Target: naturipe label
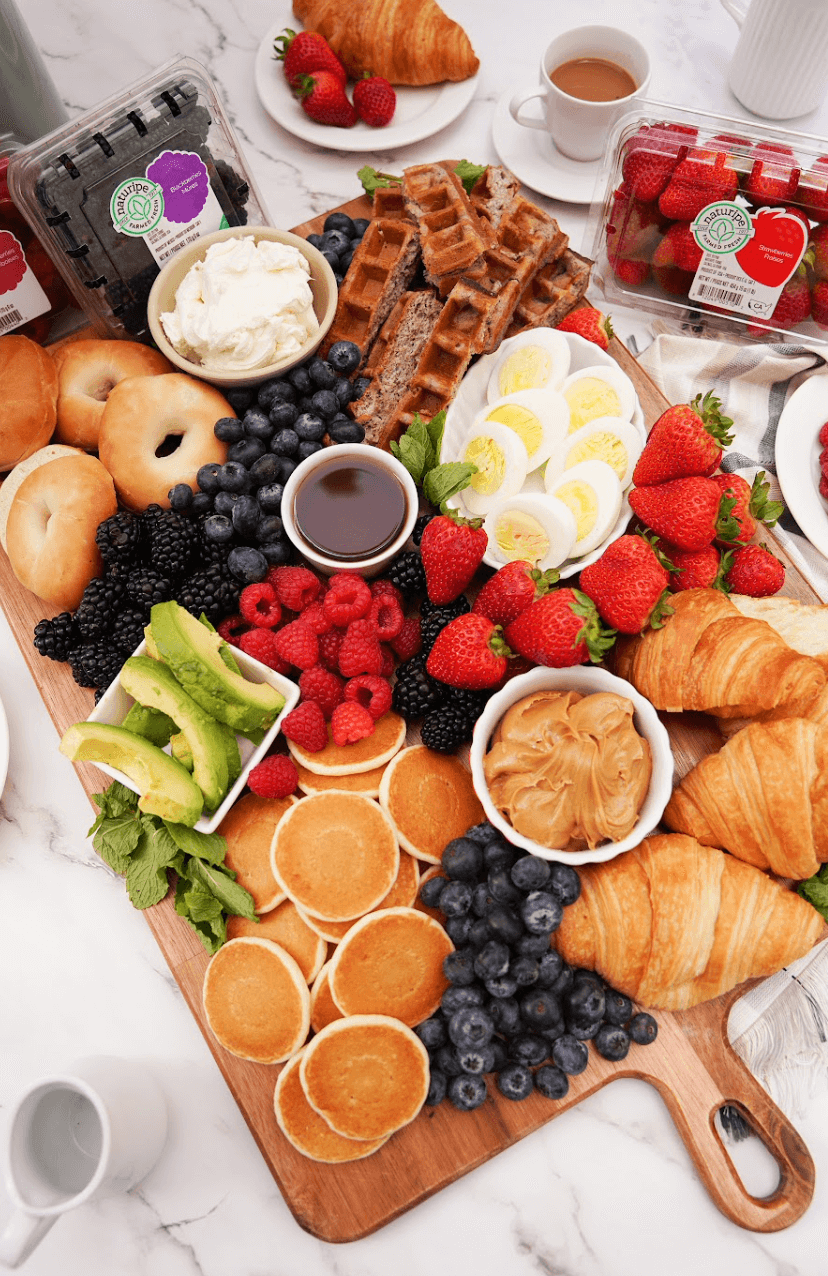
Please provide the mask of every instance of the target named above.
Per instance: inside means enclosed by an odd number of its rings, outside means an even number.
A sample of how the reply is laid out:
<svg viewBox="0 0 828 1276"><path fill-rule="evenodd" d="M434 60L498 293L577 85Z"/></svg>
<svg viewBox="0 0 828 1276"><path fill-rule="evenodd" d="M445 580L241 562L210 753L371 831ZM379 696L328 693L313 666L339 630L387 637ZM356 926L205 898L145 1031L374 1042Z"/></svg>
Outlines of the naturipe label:
<svg viewBox="0 0 828 1276"><path fill-rule="evenodd" d="M35 274L29 267L19 240L9 231L0 229L0 332L6 333L28 321L48 312L51 305Z"/></svg>
<svg viewBox="0 0 828 1276"><path fill-rule="evenodd" d="M691 226L695 241L702 250L702 257L688 295L690 299L761 319L770 318L786 284L796 271L807 248L808 230L802 218L781 209L764 208L753 214L739 204L722 200L703 209Z"/></svg>
<svg viewBox="0 0 828 1276"><path fill-rule="evenodd" d="M145 174L122 181L111 196L110 214L114 228L118 233L143 239L158 264L162 265L180 249L205 235L229 225L210 185L207 169L199 155L188 151L163 151L147 168Z"/></svg>

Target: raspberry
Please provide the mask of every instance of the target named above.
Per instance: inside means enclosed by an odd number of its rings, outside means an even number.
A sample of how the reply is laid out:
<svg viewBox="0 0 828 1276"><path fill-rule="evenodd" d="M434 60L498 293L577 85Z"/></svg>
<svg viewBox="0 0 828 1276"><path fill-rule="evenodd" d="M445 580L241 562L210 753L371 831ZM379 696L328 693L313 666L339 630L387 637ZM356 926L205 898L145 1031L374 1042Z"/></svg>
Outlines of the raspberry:
<svg viewBox="0 0 828 1276"><path fill-rule="evenodd" d="M298 680L302 701L314 701L319 704L326 719L330 718L337 704L343 701L343 683L337 675L320 665L315 665L303 671Z"/></svg>
<svg viewBox="0 0 828 1276"><path fill-rule="evenodd" d="M304 670L318 663L319 653L317 635L299 618L285 626L275 634L276 649L281 657L291 665Z"/></svg>
<svg viewBox="0 0 828 1276"><path fill-rule="evenodd" d="M397 636L391 640L391 646L394 652L404 661L408 660L420 650L422 645L420 619L416 615L404 619L403 624Z"/></svg>
<svg viewBox="0 0 828 1276"><path fill-rule="evenodd" d="M351 679L344 686L344 698L346 702L355 702L366 708L374 720L380 719L391 707L392 693L389 682L385 678L374 675L362 675Z"/></svg>
<svg viewBox="0 0 828 1276"><path fill-rule="evenodd" d="M290 757L284 754L274 754L265 758L251 770L248 776L248 786L255 795L268 799L284 798L295 792L298 782L298 774L294 763Z"/></svg>
<svg viewBox="0 0 828 1276"><path fill-rule="evenodd" d="M249 585L242 591L239 601L239 609L244 619L251 625L268 628L277 625L281 619L282 609L273 587L266 582L262 582Z"/></svg>
<svg viewBox="0 0 828 1276"><path fill-rule="evenodd" d="M404 605L404 600L401 591L388 579L383 578L370 581L369 587L373 598L384 596L389 596L395 599L401 610Z"/></svg>
<svg viewBox="0 0 828 1276"><path fill-rule="evenodd" d="M240 646L240 638L247 631L248 627L247 623L241 615L238 614L228 617L221 621L217 628L219 634L226 642L236 646Z"/></svg>
<svg viewBox="0 0 828 1276"><path fill-rule="evenodd" d="M266 580L273 587L280 602L289 609L300 612L318 597L321 589L321 582L308 568L282 566L269 569Z"/></svg>
<svg viewBox="0 0 828 1276"><path fill-rule="evenodd" d="M383 643L380 646L382 657L382 663L379 670L379 675L384 678L390 678L394 671L396 662L390 645Z"/></svg>
<svg viewBox="0 0 828 1276"><path fill-rule="evenodd" d="M393 641L401 631L404 619L402 610L396 600L388 596L373 597L368 613L368 617L376 627L378 638L382 641Z"/></svg>
<svg viewBox="0 0 828 1276"><path fill-rule="evenodd" d="M364 674L379 674L383 661L382 651L380 647L375 628L371 621L366 618L353 620L346 629L339 655L339 671L344 677L349 678Z"/></svg>
<svg viewBox="0 0 828 1276"><path fill-rule="evenodd" d="M819 463L821 472L824 476L828 476L828 445L821 452L819 458Z"/></svg>
<svg viewBox="0 0 828 1276"><path fill-rule="evenodd" d="M344 573L338 573L330 578L329 589L324 598L323 605L325 613L334 625L347 626L352 622L366 616L373 600L369 587L361 577Z"/></svg>
<svg viewBox="0 0 828 1276"><path fill-rule="evenodd" d="M334 743L340 746L355 742L371 734L374 730L374 719L366 708L360 703L353 701L346 701L337 706L332 716L331 727Z"/></svg>
<svg viewBox="0 0 828 1276"><path fill-rule="evenodd" d="M824 499L828 500L828 476L822 474L819 481L819 490L820 494Z"/></svg>
<svg viewBox="0 0 828 1276"><path fill-rule="evenodd" d="M324 715L317 701L307 700L302 702L281 720L281 731L284 736L308 752L317 752L324 748L328 742L328 735Z"/></svg>
<svg viewBox="0 0 828 1276"><path fill-rule="evenodd" d="M822 447L828 447L828 420L821 427L818 436L819 442Z"/></svg>
<svg viewBox="0 0 828 1276"><path fill-rule="evenodd" d="M301 620L318 635L326 633L332 628L332 622L325 613L322 602L318 600L305 607L301 613Z"/></svg>
<svg viewBox="0 0 828 1276"><path fill-rule="evenodd" d="M332 629L327 632L319 635L318 642L320 662L327 668L335 672L339 672L339 655L344 636L344 631L337 629Z"/></svg>
<svg viewBox="0 0 828 1276"><path fill-rule="evenodd" d="M280 655L276 643L276 635L270 630L254 628L241 635L236 644L243 652L278 672L284 674L288 673L290 666Z"/></svg>

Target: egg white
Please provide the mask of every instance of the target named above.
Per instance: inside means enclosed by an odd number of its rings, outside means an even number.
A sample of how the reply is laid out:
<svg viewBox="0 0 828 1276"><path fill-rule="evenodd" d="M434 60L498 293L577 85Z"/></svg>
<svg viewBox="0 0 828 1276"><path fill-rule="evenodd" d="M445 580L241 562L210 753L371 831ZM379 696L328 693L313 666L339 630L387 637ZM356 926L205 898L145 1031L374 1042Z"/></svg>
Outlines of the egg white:
<svg viewBox="0 0 828 1276"><path fill-rule="evenodd" d="M562 445L553 452L545 467L544 480L547 490L564 471L586 460L600 460L610 465L615 471L623 490L631 484L633 470L644 445L641 431L631 423L619 417L606 416L595 419L567 436Z"/></svg>
<svg viewBox="0 0 828 1276"><path fill-rule="evenodd" d="M518 334L503 343L488 382L487 397L489 403L523 389L560 389L569 371L571 357L569 344L564 334L554 329L541 327Z"/></svg>
<svg viewBox="0 0 828 1276"><path fill-rule="evenodd" d="M564 382L561 391L567 401L571 415L570 432L573 432L592 420L602 416L617 416L627 421L631 421L636 407L636 395L632 380L616 365L593 365L579 370L569 375ZM572 389L585 380L602 382L613 391L618 401L618 410L614 411L614 405L596 405L591 415L587 405L580 406L576 403L577 390Z"/></svg>
<svg viewBox="0 0 828 1276"><path fill-rule="evenodd" d="M526 478L528 466L528 457L523 441L513 430L495 422L486 422L472 427L462 446L459 460L471 462L478 467L478 472L472 476L470 485L459 494L469 513L475 516L485 515L498 498L513 496L519 492Z"/></svg>
<svg viewBox="0 0 828 1276"><path fill-rule="evenodd" d="M557 446L563 442L569 431L569 409L560 392L551 390L524 390L498 399L486 407L475 419L473 428L485 423L503 424L520 438L528 454L528 472L533 471L545 462ZM513 416L524 417L524 422L510 420Z"/></svg>
<svg viewBox="0 0 828 1276"><path fill-rule="evenodd" d="M518 559L525 559L541 570L560 566L571 555L576 539L576 520L570 508L556 498L537 493L525 493L496 501L483 522L489 539L489 548L494 557L502 564ZM514 536L509 537L509 529L515 522L522 525ZM538 537L535 543L526 536Z"/></svg>
<svg viewBox="0 0 828 1276"><path fill-rule="evenodd" d="M611 466L600 460L588 460L579 463L566 470L557 479L551 480L547 489L550 495L560 500L569 507L576 524L576 539L570 557L581 557L600 545L615 525L621 509L622 489L616 473Z"/></svg>

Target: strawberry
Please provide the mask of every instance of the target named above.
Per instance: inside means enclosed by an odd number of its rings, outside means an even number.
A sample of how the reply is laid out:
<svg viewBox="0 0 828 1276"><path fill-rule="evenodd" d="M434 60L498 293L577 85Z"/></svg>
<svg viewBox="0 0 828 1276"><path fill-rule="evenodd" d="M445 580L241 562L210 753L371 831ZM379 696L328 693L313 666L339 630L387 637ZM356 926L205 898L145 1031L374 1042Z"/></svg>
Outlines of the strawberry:
<svg viewBox="0 0 828 1276"><path fill-rule="evenodd" d="M607 351L610 338L614 335L610 318L605 316L599 311L592 307L585 307L568 313L558 325L560 331L574 333L599 346L602 350Z"/></svg>
<svg viewBox="0 0 828 1276"><path fill-rule="evenodd" d="M802 173L794 198L810 219L821 223L828 221L828 156L822 156L815 160L809 169Z"/></svg>
<svg viewBox="0 0 828 1276"><path fill-rule="evenodd" d="M712 481L716 483L722 494L735 498L735 503L730 512L732 517L741 525L737 535L730 539L734 542L744 544L750 540L757 528L757 519L769 527L774 526L784 511L784 507L781 503L767 500L771 484L763 481L766 473L761 469L756 475L751 486L742 476L735 474L718 474L712 476Z"/></svg>
<svg viewBox="0 0 828 1276"><path fill-rule="evenodd" d="M809 251L813 249L813 272L816 279L821 280L828 279L828 225L820 225L810 230L810 242Z"/></svg>
<svg viewBox="0 0 828 1276"><path fill-rule="evenodd" d="M655 250L652 261L654 267L672 267L685 272L695 272L701 260L702 252L693 235L689 222L680 221L671 225Z"/></svg>
<svg viewBox="0 0 828 1276"><path fill-rule="evenodd" d="M820 428L818 435L818 440L821 447L828 448L828 420Z"/></svg>
<svg viewBox="0 0 828 1276"><path fill-rule="evenodd" d="M751 544L735 551L732 563L725 577L726 584L734 592L754 597L765 597L777 593L784 583L785 570L783 565L768 549L766 545Z"/></svg>
<svg viewBox="0 0 828 1276"><path fill-rule="evenodd" d="M810 318L812 306L811 294L805 269L801 265L792 277L785 285L770 317L766 320L753 322L748 325L748 331L754 336L761 335L769 329L789 329Z"/></svg>
<svg viewBox="0 0 828 1276"><path fill-rule="evenodd" d="M580 589L594 602L603 621L621 633L630 634L640 633L647 625L658 629L672 610L666 602L669 574L660 561L651 543L640 535L625 535L610 544L598 560L582 570L580 577Z"/></svg>
<svg viewBox="0 0 828 1276"><path fill-rule="evenodd" d="M650 265L648 261L631 260L608 254L608 259L612 270L617 279L623 283L634 285L642 285L650 275Z"/></svg>
<svg viewBox="0 0 828 1276"><path fill-rule="evenodd" d="M293 88L306 114L317 123L338 127L349 128L356 124L357 114L347 97L342 83L330 71L316 71L311 74L298 75Z"/></svg>
<svg viewBox="0 0 828 1276"><path fill-rule="evenodd" d="M426 661L426 671L432 677L453 687L478 690L495 686L504 676L510 651L504 642L501 628L479 613L467 613L452 620L439 632Z"/></svg>
<svg viewBox="0 0 828 1276"><path fill-rule="evenodd" d="M738 189L738 172L730 165L728 154L717 151L694 149L676 166L658 201L658 209L664 216L683 221L692 221L708 204L722 200L732 200Z"/></svg>
<svg viewBox="0 0 828 1276"><path fill-rule="evenodd" d="M454 601L471 581L486 551L488 538L480 519L467 520L451 512L433 518L423 531L420 548L426 579L428 596L431 602L439 605Z"/></svg>
<svg viewBox="0 0 828 1276"><path fill-rule="evenodd" d="M811 289L811 314L814 321L820 328L828 328L828 280L818 280Z"/></svg>
<svg viewBox="0 0 828 1276"><path fill-rule="evenodd" d="M353 91L353 102L359 118L372 127L384 127L392 120L396 106L396 94L388 80L380 76L367 76L357 81Z"/></svg>
<svg viewBox="0 0 828 1276"><path fill-rule="evenodd" d="M273 41L277 59L283 61L285 75L292 88L300 75L325 70L336 77L344 90L348 78L344 67L323 36L315 32L304 31L297 34L291 28L287 28Z"/></svg>
<svg viewBox="0 0 828 1276"><path fill-rule="evenodd" d="M606 243L608 255L626 260L649 261L665 227L665 223L655 203L647 203L633 198L623 183L614 193L611 209L605 226Z"/></svg>
<svg viewBox="0 0 828 1276"><path fill-rule="evenodd" d="M625 143L622 170L623 182L635 199L650 202L657 200L667 183L676 165L686 155L690 145L696 140L697 132L695 128L678 125L660 124L650 127L643 127Z"/></svg>
<svg viewBox="0 0 828 1276"><path fill-rule="evenodd" d="M733 504L731 498L723 497L717 485L707 477L691 476L651 486L633 489L629 495L630 506L642 521L660 536L684 550L698 550L708 545L717 537L732 541L739 530L739 524L728 514Z"/></svg>
<svg viewBox="0 0 828 1276"><path fill-rule="evenodd" d="M595 604L583 591L567 588L563 588L550 592L533 603L505 628L505 637L509 647L522 656L538 664L559 668L572 666L589 661L598 663L614 641L615 635L602 628Z"/></svg>
<svg viewBox="0 0 828 1276"><path fill-rule="evenodd" d="M749 151L753 145L749 139L737 135L725 134L717 134L710 139L705 144L706 149L714 151L731 151L735 149L742 151Z"/></svg>
<svg viewBox="0 0 828 1276"><path fill-rule="evenodd" d="M732 551L721 552L712 544L695 551L685 551L659 540L658 547L665 560L670 562L670 589L675 592L698 588L715 588L728 592L723 577L732 560Z"/></svg>
<svg viewBox="0 0 828 1276"><path fill-rule="evenodd" d="M517 559L509 563L499 570L484 584L473 605L472 611L485 616L494 623L504 626L514 619L537 598L543 596L559 578L559 573L554 569L542 572L526 561Z"/></svg>
<svg viewBox="0 0 828 1276"><path fill-rule="evenodd" d="M669 407L655 422L633 472L633 481L639 488L691 475L710 476L719 465L724 447L733 441L727 429L733 424L732 420L722 415L720 401L711 391L703 397L699 393L691 403Z"/></svg>
<svg viewBox="0 0 828 1276"><path fill-rule="evenodd" d="M800 180L800 169L796 164L794 153L791 149L782 145L762 142L755 145L754 152L755 158L745 186L746 193L755 203L766 204L781 204L793 200Z"/></svg>

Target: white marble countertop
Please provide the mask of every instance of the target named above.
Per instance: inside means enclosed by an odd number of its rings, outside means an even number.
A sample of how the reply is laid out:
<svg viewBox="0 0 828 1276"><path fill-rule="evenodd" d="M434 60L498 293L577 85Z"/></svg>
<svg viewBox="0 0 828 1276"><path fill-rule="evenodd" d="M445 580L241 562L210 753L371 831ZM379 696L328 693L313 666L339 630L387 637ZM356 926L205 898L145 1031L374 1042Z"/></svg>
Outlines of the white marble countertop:
<svg viewBox="0 0 828 1276"><path fill-rule="evenodd" d="M328 1272L348 1276L406 1276L449 1269L467 1275L577 1276L816 1276L825 1270L824 1223L828 1201L828 1098L817 1096L797 1123L817 1163L818 1179L811 1209L783 1233L756 1236L731 1224L713 1207L659 1096L644 1083L620 1080L373 1236L341 1247L318 1242L295 1224L164 962L150 931L85 838L93 815L4 619L0 616L0 695L10 724L11 758L0 814L0 1118L24 1084L85 1054L102 1053L146 1060L164 1088L171 1114L170 1140L154 1172L132 1193L75 1211L60 1221L25 1266L32 1276L295 1276ZM272 122L258 102L251 73L257 45L281 13L269 0L17 0L71 114L93 105L174 55L188 53L210 69L275 224L289 227L360 193L355 171L365 161L383 169L446 155L493 162L491 118L503 92L534 81L539 53L555 33L582 22L621 24L647 44L653 62L652 97L745 117L725 86L726 68L737 38L736 26L715 0L588 1L578 6L519 0L500 6L453 0L444 7L464 24L483 63L476 95L463 116L436 136L395 153L343 154L301 143ZM581 248L586 210L542 199ZM828 138L828 106L794 125ZM8 1198L0 1187L0 1228L11 1213Z"/></svg>

